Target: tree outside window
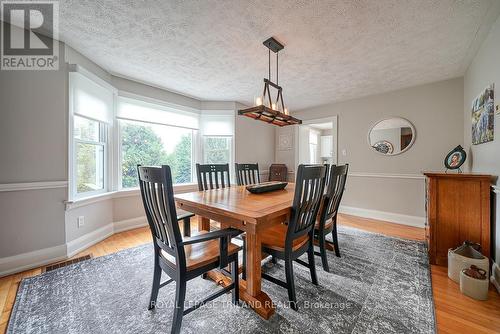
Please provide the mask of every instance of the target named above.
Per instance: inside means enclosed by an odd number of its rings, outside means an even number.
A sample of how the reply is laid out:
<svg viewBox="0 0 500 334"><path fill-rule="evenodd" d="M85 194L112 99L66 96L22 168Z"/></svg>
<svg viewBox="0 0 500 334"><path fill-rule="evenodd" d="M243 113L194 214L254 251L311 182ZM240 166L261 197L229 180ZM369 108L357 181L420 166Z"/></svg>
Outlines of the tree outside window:
<svg viewBox="0 0 500 334"><path fill-rule="evenodd" d="M159 166L165 164L171 166L173 181L177 184L188 183L192 182L192 145L193 135L192 130L169 126L144 123L143 122L121 121L122 187L129 188L138 186L137 167L138 164L149 166Z"/></svg>

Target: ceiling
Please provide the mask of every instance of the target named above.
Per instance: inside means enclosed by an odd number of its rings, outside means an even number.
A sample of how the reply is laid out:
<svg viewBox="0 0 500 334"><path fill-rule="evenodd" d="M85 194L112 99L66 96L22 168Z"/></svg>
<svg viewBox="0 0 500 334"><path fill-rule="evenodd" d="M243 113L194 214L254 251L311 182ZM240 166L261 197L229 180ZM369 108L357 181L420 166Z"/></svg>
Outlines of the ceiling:
<svg viewBox="0 0 500 334"><path fill-rule="evenodd" d="M223 100L252 104L254 97L261 93L264 78L267 74L267 50L261 43L270 36L274 36L286 45L280 55L280 83L283 87L285 102L292 111L333 102L455 77L462 76L493 21L485 17L493 11L498 12L497 0L438 0L290 1L282 0L262 1L250 0L148 1L104 1L60 0L60 36L63 41L113 74L137 80L203 100Z"/></svg>

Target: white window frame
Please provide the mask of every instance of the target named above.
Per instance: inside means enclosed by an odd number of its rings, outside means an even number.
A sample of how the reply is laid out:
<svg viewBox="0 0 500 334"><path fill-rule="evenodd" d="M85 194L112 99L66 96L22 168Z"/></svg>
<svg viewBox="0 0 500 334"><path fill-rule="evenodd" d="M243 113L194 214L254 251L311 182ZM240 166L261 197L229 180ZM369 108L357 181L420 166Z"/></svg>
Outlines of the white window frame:
<svg viewBox="0 0 500 334"><path fill-rule="evenodd" d="M104 122L88 117L80 115L73 115L72 120L73 125L71 133L72 133L72 176L73 174L72 183L72 190L73 198L78 199L95 196L101 194L108 192L108 180L109 158L108 148L109 146L108 125ZM84 144L89 144L103 147L103 188L98 190L79 193L77 191L78 182L77 165L77 161L76 148L79 143ZM78 117L99 123L99 141L92 141L74 138L74 117Z"/></svg>
<svg viewBox="0 0 500 334"><path fill-rule="evenodd" d="M202 136L200 152L201 150L201 159L205 165L206 164L208 163L205 159L205 142L207 138L226 138L230 139L229 146L229 159L230 161L228 162L229 166L230 179L235 180L234 159L235 154L234 153L234 135L204 135Z"/></svg>
<svg viewBox="0 0 500 334"><path fill-rule="evenodd" d="M68 187L68 202L80 201L85 199L103 195L112 191L115 187L115 173L113 170L115 166L113 155L114 140L114 125L116 121L116 102L117 90L111 85L91 72L78 65L70 64L68 73L77 72L85 76L89 79L113 92L113 108L112 112L113 124L108 124L102 121L91 118L83 115L75 114L73 103L74 100L72 82L68 76L68 84L69 98L68 105L69 109L68 126L68 135L69 139L68 152L68 174L69 178ZM103 189L77 194L77 181L76 146L74 134L74 117L76 116L92 120L104 124L104 138L105 142L104 153L104 162Z"/></svg>

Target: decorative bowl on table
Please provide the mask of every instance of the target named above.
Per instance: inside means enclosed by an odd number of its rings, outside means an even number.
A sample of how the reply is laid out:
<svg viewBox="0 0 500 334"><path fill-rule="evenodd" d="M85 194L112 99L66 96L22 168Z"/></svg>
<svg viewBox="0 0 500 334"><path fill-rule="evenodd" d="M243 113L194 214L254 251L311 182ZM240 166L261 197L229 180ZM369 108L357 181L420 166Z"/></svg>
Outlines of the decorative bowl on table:
<svg viewBox="0 0 500 334"><path fill-rule="evenodd" d="M271 181L269 182L265 182L246 186L246 189L250 192L254 194L264 193L272 191L281 190L285 188L289 182Z"/></svg>

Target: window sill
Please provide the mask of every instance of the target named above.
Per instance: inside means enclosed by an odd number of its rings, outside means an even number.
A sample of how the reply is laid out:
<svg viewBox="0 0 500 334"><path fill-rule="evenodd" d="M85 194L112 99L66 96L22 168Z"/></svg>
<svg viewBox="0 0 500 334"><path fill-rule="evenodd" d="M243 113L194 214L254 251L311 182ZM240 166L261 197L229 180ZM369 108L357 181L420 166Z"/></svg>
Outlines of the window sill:
<svg viewBox="0 0 500 334"><path fill-rule="evenodd" d="M125 189L100 194L83 198L73 200L69 200L64 202L66 211L70 211L70 210L100 202L117 198L122 198L140 196L140 191L138 187L137 188ZM196 183L191 183L187 184L182 184L173 186L174 193L178 193L189 192L198 190Z"/></svg>

